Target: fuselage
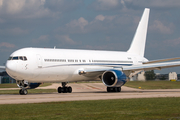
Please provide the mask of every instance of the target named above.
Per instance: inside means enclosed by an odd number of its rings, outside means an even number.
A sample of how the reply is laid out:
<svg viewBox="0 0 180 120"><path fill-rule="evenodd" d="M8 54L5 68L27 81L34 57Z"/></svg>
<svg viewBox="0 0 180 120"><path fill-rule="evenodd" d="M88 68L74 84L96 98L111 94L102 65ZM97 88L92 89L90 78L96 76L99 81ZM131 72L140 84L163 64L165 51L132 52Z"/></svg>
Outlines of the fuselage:
<svg viewBox="0 0 180 120"><path fill-rule="evenodd" d="M86 76L79 75L79 71L87 68L89 69L110 68L118 67L123 66L128 66L140 64L143 62L147 61L147 59L143 57L125 52L108 51L86 50L64 49L60 49L38 48L23 48L12 53L6 63L6 70L8 74L12 77L17 80L27 80L30 82L67 82L76 81L91 80L95 80L99 78L99 76L98 75L90 76L86 77Z"/></svg>

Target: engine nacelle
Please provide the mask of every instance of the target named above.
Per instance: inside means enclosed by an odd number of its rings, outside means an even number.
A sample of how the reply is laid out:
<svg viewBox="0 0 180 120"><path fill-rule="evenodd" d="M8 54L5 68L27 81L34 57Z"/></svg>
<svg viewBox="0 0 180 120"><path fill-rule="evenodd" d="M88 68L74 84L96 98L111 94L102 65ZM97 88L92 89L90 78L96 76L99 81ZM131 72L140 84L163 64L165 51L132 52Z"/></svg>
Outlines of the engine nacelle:
<svg viewBox="0 0 180 120"><path fill-rule="evenodd" d="M127 81L126 79L126 75L121 71L117 70L108 70L110 71L105 71L102 76L102 81L106 86L111 87L120 87L124 85Z"/></svg>

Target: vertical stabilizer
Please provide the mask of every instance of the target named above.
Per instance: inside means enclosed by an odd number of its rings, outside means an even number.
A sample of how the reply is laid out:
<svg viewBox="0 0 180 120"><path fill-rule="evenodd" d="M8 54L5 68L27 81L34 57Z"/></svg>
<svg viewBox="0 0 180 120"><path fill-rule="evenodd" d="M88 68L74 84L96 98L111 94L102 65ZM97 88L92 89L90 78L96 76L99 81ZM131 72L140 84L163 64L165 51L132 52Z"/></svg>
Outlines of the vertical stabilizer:
<svg viewBox="0 0 180 120"><path fill-rule="evenodd" d="M142 56L142 57L144 56L145 48L146 38L148 25L149 15L150 10L149 8L145 8L144 12L142 16L138 26L136 30L136 32L134 36L133 40L129 49L127 52L130 53L136 54Z"/></svg>

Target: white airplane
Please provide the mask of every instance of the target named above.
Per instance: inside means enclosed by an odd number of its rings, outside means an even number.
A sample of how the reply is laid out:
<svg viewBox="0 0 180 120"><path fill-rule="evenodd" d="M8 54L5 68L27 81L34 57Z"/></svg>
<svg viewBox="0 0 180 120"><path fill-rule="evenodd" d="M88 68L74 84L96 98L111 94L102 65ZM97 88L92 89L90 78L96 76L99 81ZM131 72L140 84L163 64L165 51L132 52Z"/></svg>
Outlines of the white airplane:
<svg viewBox="0 0 180 120"><path fill-rule="evenodd" d="M166 68L171 67L180 66L180 61L172 62L163 62L166 61L180 59L180 58L174 58L151 61L148 61L144 56L146 38L148 23L150 9L145 8L144 12L137 28L134 38L128 51L127 52L111 51L84 50L67 49L63 49L37 48L24 48L16 51L12 53L7 61L5 66L1 66L2 69L5 69L8 74L17 81L17 85L21 88L19 92L22 96L28 94L27 89L30 88L34 88L38 87L41 83L50 82L61 82L63 87L58 87L58 93L72 92L72 88L69 86L67 86L67 83L72 82L82 81L99 80L101 79L103 83L107 86L107 92L120 92L123 85L127 82L127 78L132 76L143 70L150 70Z"/></svg>

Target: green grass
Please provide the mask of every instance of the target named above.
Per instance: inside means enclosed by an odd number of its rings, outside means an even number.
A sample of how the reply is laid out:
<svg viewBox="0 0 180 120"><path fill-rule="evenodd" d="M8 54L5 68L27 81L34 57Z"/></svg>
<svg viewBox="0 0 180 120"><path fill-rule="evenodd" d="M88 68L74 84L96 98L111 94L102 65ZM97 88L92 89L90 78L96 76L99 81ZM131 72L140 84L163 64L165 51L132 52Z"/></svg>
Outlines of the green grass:
<svg viewBox="0 0 180 120"><path fill-rule="evenodd" d="M131 87L133 88L137 88L141 87L141 89L180 89L180 82L165 81L144 81L146 82L140 81L130 81L126 83L125 86Z"/></svg>
<svg viewBox="0 0 180 120"><path fill-rule="evenodd" d="M0 84L0 88L17 88L18 87L16 83L11 84L9 83L7 84ZM39 86L39 87L43 87L51 85L53 83L44 83Z"/></svg>
<svg viewBox="0 0 180 120"><path fill-rule="evenodd" d="M180 119L180 98L145 98L141 99L128 99L110 100L88 101L80 101L64 102L60 102L42 103L30 104L0 105L0 119L3 120L38 120L61 120L59 119L66 120L150 120L154 119L158 120L162 119L169 120L176 120Z"/></svg>
<svg viewBox="0 0 180 120"><path fill-rule="evenodd" d="M28 94L41 93L50 93L57 92L57 90L55 89L28 89ZM19 94L19 90L0 90L0 94Z"/></svg>

